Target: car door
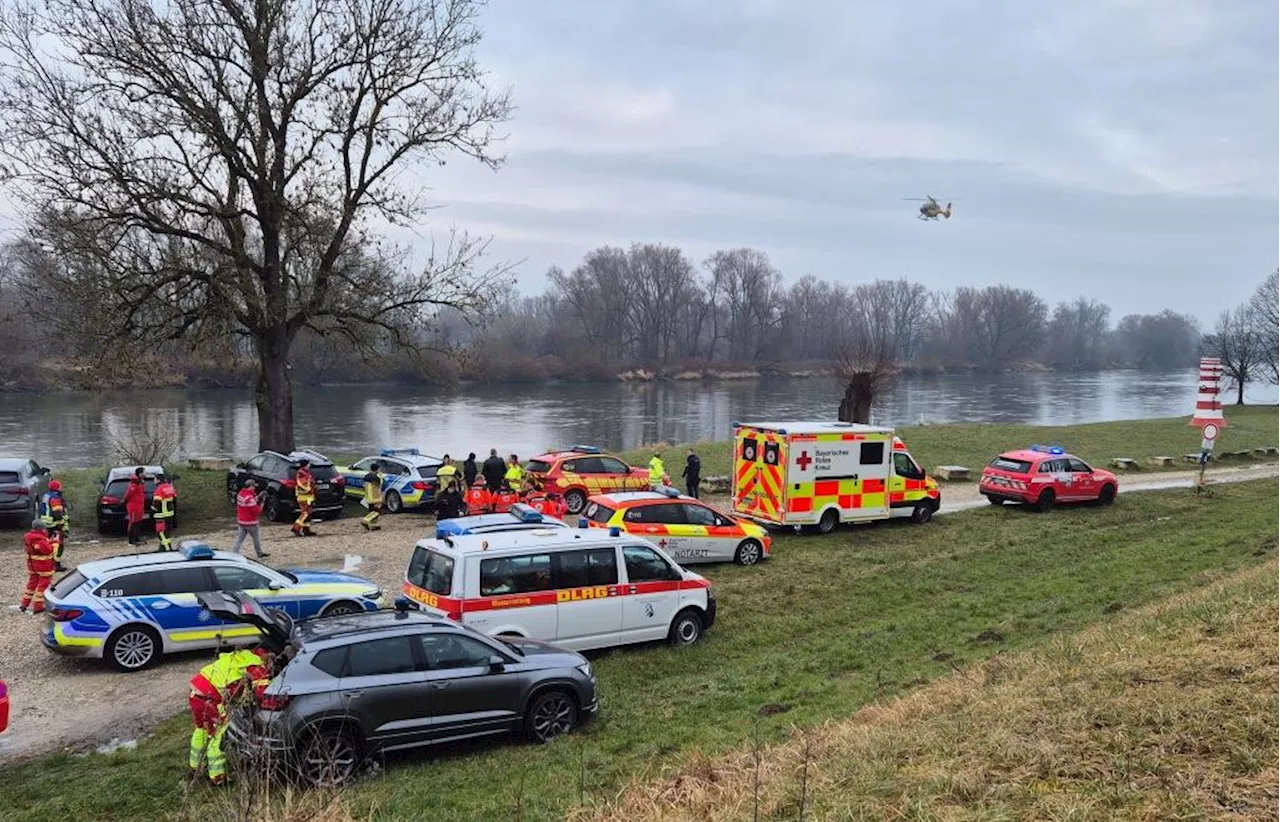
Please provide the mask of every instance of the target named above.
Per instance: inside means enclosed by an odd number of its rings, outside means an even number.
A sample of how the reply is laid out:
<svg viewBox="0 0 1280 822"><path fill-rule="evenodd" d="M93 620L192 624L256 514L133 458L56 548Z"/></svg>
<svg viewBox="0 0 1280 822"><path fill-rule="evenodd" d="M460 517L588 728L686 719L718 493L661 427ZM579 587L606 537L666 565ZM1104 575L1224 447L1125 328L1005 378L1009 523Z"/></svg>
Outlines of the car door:
<svg viewBox="0 0 1280 822"><path fill-rule="evenodd" d="M480 640L452 631L421 633L417 638L425 661L425 677L430 694L427 703L431 717L431 738L437 742L464 737L509 732L521 716L524 674L517 668L513 654L502 653ZM501 664L491 664L496 658Z"/></svg>
<svg viewBox="0 0 1280 822"><path fill-rule="evenodd" d="M367 639L349 644L339 683L340 701L344 712L355 720L364 731L367 739L386 750L422 744L430 738L432 691L427 681L425 666L416 634L406 633L400 635Z"/></svg>
<svg viewBox="0 0 1280 822"><path fill-rule="evenodd" d="M258 629L243 624L226 622L213 616L197 601L196 593L217 590L209 568L202 565L180 565L133 574L127 579L118 579L104 585L103 589L125 589L123 605L136 616L143 617L158 627L165 638L170 650L188 650L216 646L219 640L255 636Z"/></svg>
<svg viewBox="0 0 1280 822"><path fill-rule="evenodd" d="M616 549L611 547L556 552L553 556L553 567L558 603L557 643L572 648L613 644L621 631L623 615L622 598L618 596L619 573Z"/></svg>
<svg viewBox="0 0 1280 822"><path fill-rule="evenodd" d="M638 505L628 510L623 516L629 533L641 536L659 546L670 556L680 562L687 559L695 561L706 551L701 539L703 532L690 526L687 521L684 506L676 502Z"/></svg>
<svg viewBox="0 0 1280 822"><path fill-rule="evenodd" d="M558 614L550 553L544 551L530 554L480 558L478 572L478 588L480 596L474 605L470 598L467 603L468 617L467 624L489 635L509 629L531 638L552 641L557 640Z"/></svg>
<svg viewBox="0 0 1280 822"><path fill-rule="evenodd" d="M625 593L623 611L623 641L634 642L663 639L667 634L679 601L679 583L682 578L681 572L650 546L639 544L628 544L621 547L626 578L621 585Z"/></svg>
<svg viewBox="0 0 1280 822"><path fill-rule="evenodd" d="M1080 459L1072 457L1066 459L1067 471L1072 480L1073 490L1073 496L1077 499L1095 499L1099 492L1099 484L1095 479L1092 469Z"/></svg>
<svg viewBox="0 0 1280 822"><path fill-rule="evenodd" d="M703 552L689 562L712 562L731 561L743 536L741 526L710 508L699 503L685 502L683 506L689 529L701 531L690 536L691 541L701 548ZM687 562L674 554L670 556L682 565Z"/></svg>

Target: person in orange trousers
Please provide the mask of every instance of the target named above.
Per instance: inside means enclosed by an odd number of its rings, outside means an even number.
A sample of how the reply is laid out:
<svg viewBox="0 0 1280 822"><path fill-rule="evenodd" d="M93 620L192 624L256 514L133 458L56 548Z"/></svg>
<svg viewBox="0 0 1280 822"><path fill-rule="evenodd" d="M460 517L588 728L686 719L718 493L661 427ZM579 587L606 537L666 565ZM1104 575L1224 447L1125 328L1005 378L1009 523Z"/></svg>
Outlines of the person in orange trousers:
<svg viewBox="0 0 1280 822"><path fill-rule="evenodd" d="M24 544L28 574L27 585L18 610L25 613L30 607L33 613L39 614L44 611L44 593L51 581L56 569L55 546L49 538L43 523L39 519L32 521L31 528L24 536Z"/></svg>

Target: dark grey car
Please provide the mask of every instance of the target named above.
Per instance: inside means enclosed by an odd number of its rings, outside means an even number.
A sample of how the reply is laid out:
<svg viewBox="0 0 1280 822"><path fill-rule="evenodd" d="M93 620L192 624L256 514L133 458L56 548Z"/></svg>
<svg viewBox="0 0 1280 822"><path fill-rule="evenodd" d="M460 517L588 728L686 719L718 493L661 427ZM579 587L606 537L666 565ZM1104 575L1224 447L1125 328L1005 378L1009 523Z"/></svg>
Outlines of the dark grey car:
<svg viewBox="0 0 1280 822"><path fill-rule="evenodd" d="M39 498L47 489L50 471L30 459L10 458L0 458L0 516L15 519L29 525L36 515Z"/></svg>
<svg viewBox="0 0 1280 822"><path fill-rule="evenodd" d="M481 737L519 733L539 743L566 733L598 710L596 682L589 660L576 653L533 640L492 638L455 622L433 618L407 607L292 623L282 612L264 608L244 594L198 594L203 605L220 617L254 623L272 639L268 644L285 648L286 663L276 674L256 707L236 714L229 732L238 752L257 762L274 762L288 767L310 785L333 785L349 780L367 757L390 751Z"/></svg>

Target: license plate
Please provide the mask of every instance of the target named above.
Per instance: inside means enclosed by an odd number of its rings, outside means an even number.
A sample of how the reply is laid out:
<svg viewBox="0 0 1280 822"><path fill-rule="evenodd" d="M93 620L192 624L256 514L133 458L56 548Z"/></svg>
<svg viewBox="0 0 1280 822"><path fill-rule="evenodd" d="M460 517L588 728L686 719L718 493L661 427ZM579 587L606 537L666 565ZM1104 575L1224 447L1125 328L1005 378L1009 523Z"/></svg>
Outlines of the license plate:
<svg viewBox="0 0 1280 822"><path fill-rule="evenodd" d="M317 490L326 490L330 487L328 483L324 482L317 482Z"/></svg>

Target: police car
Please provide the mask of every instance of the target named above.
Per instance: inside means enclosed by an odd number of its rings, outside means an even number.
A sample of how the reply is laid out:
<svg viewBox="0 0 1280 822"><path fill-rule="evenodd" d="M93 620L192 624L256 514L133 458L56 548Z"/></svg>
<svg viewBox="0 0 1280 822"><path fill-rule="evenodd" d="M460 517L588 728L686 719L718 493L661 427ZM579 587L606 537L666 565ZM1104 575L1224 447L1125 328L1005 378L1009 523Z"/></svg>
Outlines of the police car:
<svg viewBox="0 0 1280 822"><path fill-rule="evenodd" d="M682 565L705 562L734 562L741 565L754 565L771 554L771 538L765 528L743 518L731 517L694 498L680 494L675 488L665 487L660 491L625 492L592 496L584 513L591 527L617 527L626 533L642 537L657 545L669 556Z"/></svg>
<svg viewBox="0 0 1280 822"><path fill-rule="evenodd" d="M517 502L507 512L484 514L445 519L437 523L436 538L469 534L484 534L547 528L569 528L568 524L561 519L543 514L527 504Z"/></svg>
<svg viewBox="0 0 1280 822"><path fill-rule="evenodd" d="M84 563L54 583L46 594L46 620L41 634L44 645L58 654L104 659L118 670L129 672L145 669L165 653L216 647L220 644L252 644L259 633L255 627L216 619L198 603L196 593L211 591L245 591L264 605L281 609L294 619L347 614L378 609L382 604L382 594L374 582L347 574L305 569L275 570L235 553L216 551L201 541L185 540L177 550L122 556Z"/></svg>
<svg viewBox="0 0 1280 822"><path fill-rule="evenodd" d="M381 450L380 455L366 457L347 467L338 468L339 473L344 477L347 496L358 500L364 497L364 478L376 461L385 476L383 482L384 506L387 513L398 513L403 510L431 505L437 489L437 471L442 464L442 458L421 454L417 448L387 448Z"/></svg>

